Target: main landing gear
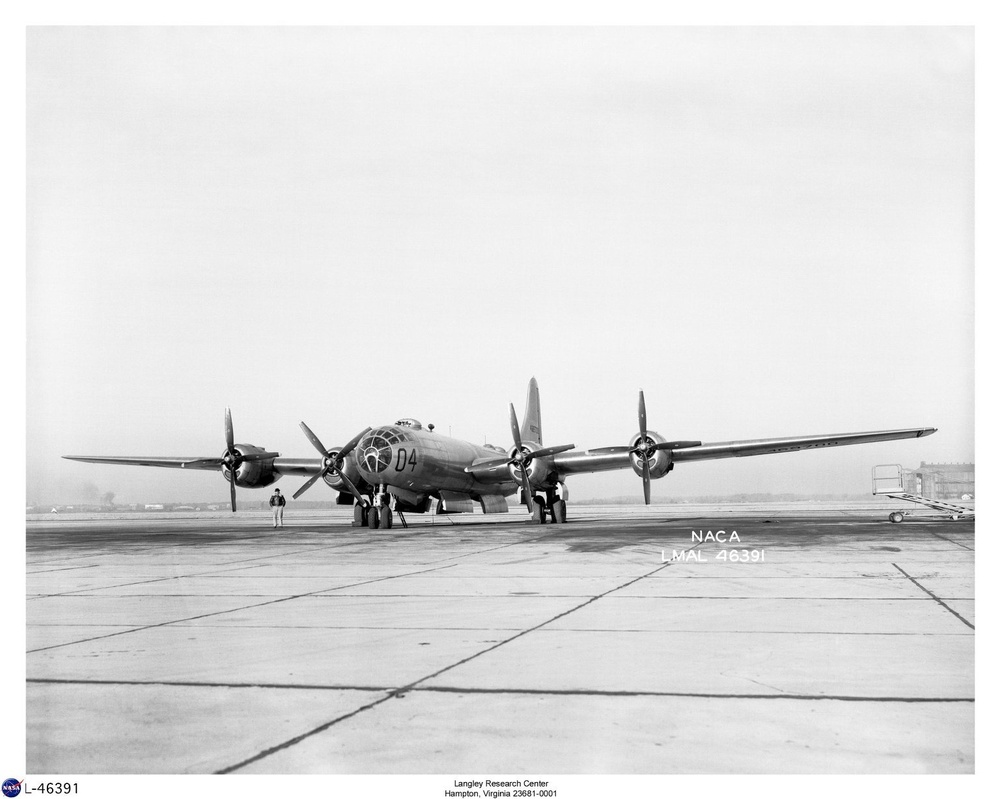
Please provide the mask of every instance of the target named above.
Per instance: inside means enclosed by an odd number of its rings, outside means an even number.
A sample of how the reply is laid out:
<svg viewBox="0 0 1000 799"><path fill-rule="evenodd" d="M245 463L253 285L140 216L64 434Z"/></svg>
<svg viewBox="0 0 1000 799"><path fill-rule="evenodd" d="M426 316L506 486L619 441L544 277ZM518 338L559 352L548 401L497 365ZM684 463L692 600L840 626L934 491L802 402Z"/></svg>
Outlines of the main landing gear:
<svg viewBox="0 0 1000 799"><path fill-rule="evenodd" d="M566 524L567 510L566 500L552 489L545 491L545 497L538 495L531 497L532 517L532 523L543 524L549 522L557 524Z"/></svg>

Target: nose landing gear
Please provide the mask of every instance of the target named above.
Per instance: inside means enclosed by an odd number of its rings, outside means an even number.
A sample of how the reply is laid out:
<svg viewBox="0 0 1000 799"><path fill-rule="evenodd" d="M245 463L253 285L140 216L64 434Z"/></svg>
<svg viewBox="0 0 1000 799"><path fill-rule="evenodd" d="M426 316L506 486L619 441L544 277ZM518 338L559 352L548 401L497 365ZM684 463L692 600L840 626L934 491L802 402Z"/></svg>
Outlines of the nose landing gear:
<svg viewBox="0 0 1000 799"><path fill-rule="evenodd" d="M373 495L371 505L356 503L354 507L354 517L353 526L358 527L366 526L370 529L391 529L393 522L392 496L386 491L384 486L380 486L380 490Z"/></svg>

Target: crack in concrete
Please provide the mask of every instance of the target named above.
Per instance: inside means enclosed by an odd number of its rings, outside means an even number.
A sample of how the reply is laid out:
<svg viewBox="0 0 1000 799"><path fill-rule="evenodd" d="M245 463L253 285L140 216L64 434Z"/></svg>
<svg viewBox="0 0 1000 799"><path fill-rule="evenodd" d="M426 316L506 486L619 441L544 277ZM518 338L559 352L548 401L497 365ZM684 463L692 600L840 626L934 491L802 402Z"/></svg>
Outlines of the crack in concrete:
<svg viewBox="0 0 1000 799"><path fill-rule="evenodd" d="M974 625L967 620L956 611L949 606L932 592L921 584L896 564L891 564L897 569L908 579L915 585L927 594L945 609L956 617L971 629L975 629Z"/></svg>

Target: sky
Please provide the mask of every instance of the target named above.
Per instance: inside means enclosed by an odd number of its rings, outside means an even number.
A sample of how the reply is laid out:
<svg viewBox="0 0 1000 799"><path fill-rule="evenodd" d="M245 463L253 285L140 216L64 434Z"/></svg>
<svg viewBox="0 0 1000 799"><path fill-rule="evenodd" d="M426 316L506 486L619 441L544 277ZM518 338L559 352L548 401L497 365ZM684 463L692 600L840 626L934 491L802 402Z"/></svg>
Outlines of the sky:
<svg viewBox="0 0 1000 799"><path fill-rule="evenodd" d="M219 456L225 407L232 407L237 440L305 458L314 452L297 427L304 420L331 447L367 427L413 416L457 437L509 446L508 402L522 413L529 378L539 380L546 444L622 445L635 433L638 390L644 389L651 428L670 438L715 441L923 426L940 428L931 438L796 454L684 464L652 486L654 499L737 492L866 493L875 463L974 462L974 155L973 32L965 28L44 28L27 32L26 500L30 503L81 502L114 491L118 502L227 501L222 475L70 463L61 454ZM574 498L641 495L641 480L629 471L570 478Z"/></svg>

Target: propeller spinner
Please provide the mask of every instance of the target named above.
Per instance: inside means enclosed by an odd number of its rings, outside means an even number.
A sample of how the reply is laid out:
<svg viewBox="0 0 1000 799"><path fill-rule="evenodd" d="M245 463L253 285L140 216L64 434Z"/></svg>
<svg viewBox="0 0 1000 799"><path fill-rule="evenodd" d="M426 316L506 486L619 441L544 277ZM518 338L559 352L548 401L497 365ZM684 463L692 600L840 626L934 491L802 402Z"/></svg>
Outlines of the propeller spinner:
<svg viewBox="0 0 1000 799"><path fill-rule="evenodd" d="M360 440L371 428L367 428L357 435L341 449L336 458L332 457L327 449L318 438L304 422L300 422L300 427L310 442L320 453L322 457L320 471L314 475L293 494L293 499L296 499L311 487L318 480L332 472L337 474L359 503L366 504L366 498L362 495L343 471L339 468L338 463L342 462L347 455L354 450Z"/></svg>

